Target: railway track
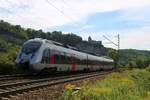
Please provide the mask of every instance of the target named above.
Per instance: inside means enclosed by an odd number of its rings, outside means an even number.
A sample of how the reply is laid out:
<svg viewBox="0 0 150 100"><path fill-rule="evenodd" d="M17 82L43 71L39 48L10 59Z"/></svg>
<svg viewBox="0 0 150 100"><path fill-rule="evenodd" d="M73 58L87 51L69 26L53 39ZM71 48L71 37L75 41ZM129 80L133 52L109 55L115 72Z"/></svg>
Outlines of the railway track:
<svg viewBox="0 0 150 100"><path fill-rule="evenodd" d="M101 75L105 75L110 73L113 71L108 71L110 72L98 72L86 73L74 75L64 76L54 77L39 79L33 80L22 82L11 83L3 84L0 85L0 95L1 99L3 97L9 97L9 95L15 95L16 93L20 93L36 89L44 87L49 86L60 84L68 82L73 81L79 80L92 77Z"/></svg>
<svg viewBox="0 0 150 100"><path fill-rule="evenodd" d="M29 74L16 74L12 75L0 75L0 78L7 78L10 77L8 78L13 77L18 77L29 76Z"/></svg>
<svg viewBox="0 0 150 100"><path fill-rule="evenodd" d="M31 75L23 74L17 74L15 75L0 75L0 83L2 81L11 80L24 78L29 76Z"/></svg>

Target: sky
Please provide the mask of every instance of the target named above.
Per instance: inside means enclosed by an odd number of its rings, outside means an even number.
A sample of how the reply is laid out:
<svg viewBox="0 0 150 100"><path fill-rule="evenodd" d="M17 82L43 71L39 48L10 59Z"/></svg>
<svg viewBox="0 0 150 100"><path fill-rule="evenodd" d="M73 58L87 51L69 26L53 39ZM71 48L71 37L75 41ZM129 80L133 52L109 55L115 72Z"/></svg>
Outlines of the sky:
<svg viewBox="0 0 150 100"><path fill-rule="evenodd" d="M104 36L108 38L112 41L117 44L117 34L121 35L120 36L120 49L131 49L150 50L150 0L0 0L0 20L8 21L10 23L16 25L20 25L25 28L32 28L37 30L41 29L46 32L51 31L49 32L56 31L61 31L64 33L73 33L81 36L85 41L90 35L93 40L101 41L105 47L111 47L117 49L117 46L109 42Z"/></svg>

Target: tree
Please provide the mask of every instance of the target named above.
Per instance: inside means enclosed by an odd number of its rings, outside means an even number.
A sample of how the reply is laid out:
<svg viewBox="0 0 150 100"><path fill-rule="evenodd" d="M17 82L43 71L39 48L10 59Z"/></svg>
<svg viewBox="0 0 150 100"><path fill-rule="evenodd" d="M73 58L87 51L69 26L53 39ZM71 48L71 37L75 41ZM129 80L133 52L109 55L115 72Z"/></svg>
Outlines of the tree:
<svg viewBox="0 0 150 100"><path fill-rule="evenodd" d="M137 58L136 63L138 68L144 68L145 67L144 64L144 60L141 58Z"/></svg>
<svg viewBox="0 0 150 100"><path fill-rule="evenodd" d="M114 65L116 69L119 65L119 61L118 63L119 57L117 50L116 50L109 48L107 54L107 56L111 57L114 61Z"/></svg>
<svg viewBox="0 0 150 100"><path fill-rule="evenodd" d="M127 67L132 68L137 67L136 62L131 60L128 62L129 66Z"/></svg>
<svg viewBox="0 0 150 100"><path fill-rule="evenodd" d="M72 46L76 46L76 44L80 43L82 40L82 38L74 34L70 33L71 34L64 34L64 44L67 44Z"/></svg>

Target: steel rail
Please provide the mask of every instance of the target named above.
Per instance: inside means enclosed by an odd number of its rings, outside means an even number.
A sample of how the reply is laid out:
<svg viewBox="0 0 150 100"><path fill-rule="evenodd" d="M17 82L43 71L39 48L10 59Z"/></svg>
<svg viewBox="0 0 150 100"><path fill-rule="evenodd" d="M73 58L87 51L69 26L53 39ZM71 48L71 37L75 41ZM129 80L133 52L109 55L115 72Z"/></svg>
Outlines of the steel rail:
<svg viewBox="0 0 150 100"><path fill-rule="evenodd" d="M6 84L0 85L0 97L8 97L10 95L14 95L14 94L23 92L31 90L36 89L43 87L54 85L65 83L67 82L79 80L92 77L96 76L109 74L111 72L106 72L100 73L102 72L97 72L95 73L83 74L77 75L73 75L69 77L70 76L61 77L51 78L36 80L25 82L16 83Z"/></svg>

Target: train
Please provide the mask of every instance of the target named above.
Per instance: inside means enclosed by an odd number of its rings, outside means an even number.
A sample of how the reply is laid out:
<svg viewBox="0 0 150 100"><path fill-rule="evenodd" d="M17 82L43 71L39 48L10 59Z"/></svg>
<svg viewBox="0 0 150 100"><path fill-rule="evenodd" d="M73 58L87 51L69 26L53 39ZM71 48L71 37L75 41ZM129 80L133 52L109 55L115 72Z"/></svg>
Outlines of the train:
<svg viewBox="0 0 150 100"><path fill-rule="evenodd" d="M22 68L34 71L35 72L47 71L52 72L67 72L86 71L107 70L110 70L114 68L114 61L112 58L104 56L98 56L83 52L75 48L68 45L65 45L61 43L55 41L39 38L33 38L35 39L31 39L25 42L19 52L15 61L17 65L19 65L20 68Z"/></svg>

